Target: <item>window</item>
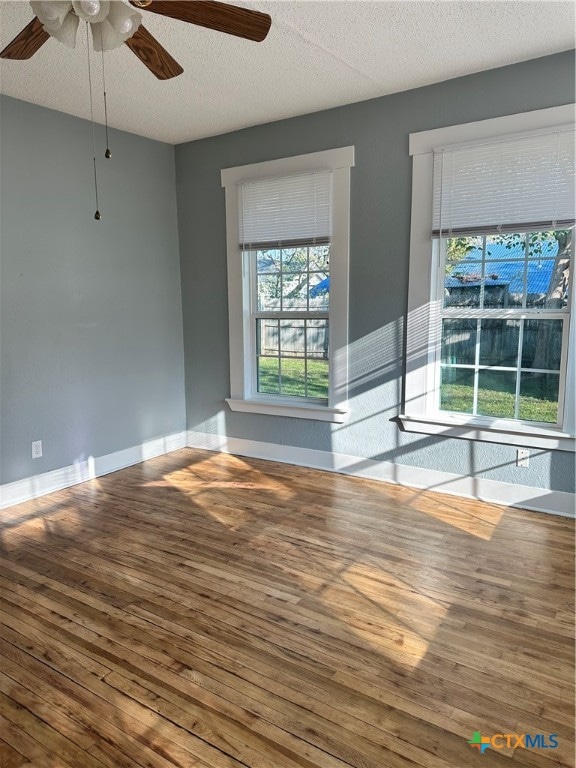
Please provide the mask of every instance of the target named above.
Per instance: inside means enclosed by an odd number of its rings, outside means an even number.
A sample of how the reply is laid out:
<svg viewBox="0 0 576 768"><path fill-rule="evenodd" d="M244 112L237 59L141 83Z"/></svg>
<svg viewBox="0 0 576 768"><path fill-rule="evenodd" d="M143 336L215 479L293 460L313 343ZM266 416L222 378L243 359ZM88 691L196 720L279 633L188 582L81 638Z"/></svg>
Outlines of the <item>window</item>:
<svg viewBox="0 0 576 768"><path fill-rule="evenodd" d="M252 300L252 333L257 339L257 357L255 391L259 393L303 398L325 404L329 401L329 273L330 245L307 244L291 248L266 249L248 252L252 274L251 284Z"/></svg>
<svg viewBox="0 0 576 768"><path fill-rule="evenodd" d="M349 147L222 171L222 181L226 191L230 336L231 396L227 401L232 410L341 422L347 418L347 353L349 198L350 168L353 164L353 148Z"/></svg>
<svg viewBox="0 0 576 768"><path fill-rule="evenodd" d="M570 277L571 230L562 230L443 239L440 245L443 265L439 271L441 283L438 287L441 296L438 329L440 340L438 366L438 406L440 411L464 413L562 426L565 366L563 362L567 352L569 317L568 305Z"/></svg>
<svg viewBox="0 0 576 768"><path fill-rule="evenodd" d="M574 194L574 139L573 108L563 107L413 135L411 139L414 168L406 394L402 420L407 430L531 446L574 450L574 341L570 332L572 296L571 275L575 215Z"/></svg>

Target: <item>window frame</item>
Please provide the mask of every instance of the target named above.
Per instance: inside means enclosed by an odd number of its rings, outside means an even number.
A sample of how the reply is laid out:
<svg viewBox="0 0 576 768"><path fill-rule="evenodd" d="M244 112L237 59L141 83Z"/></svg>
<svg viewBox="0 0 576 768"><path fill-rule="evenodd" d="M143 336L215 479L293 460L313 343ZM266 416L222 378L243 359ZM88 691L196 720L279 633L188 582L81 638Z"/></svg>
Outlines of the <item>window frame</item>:
<svg viewBox="0 0 576 768"><path fill-rule="evenodd" d="M562 426L517 420L463 414L439 410L437 402L437 377L440 369L438 332L441 311L437 288L441 279L439 273L443 265L438 241L432 239L433 199L433 153L436 148L454 144L480 142L489 139L508 138L574 124L575 104L556 107L422 132L410 135L410 153L413 158L412 205L405 381L403 410L399 418L406 431L531 447L575 451L576 417L574 399L567 395L575 390L576 339L574 313L570 312L565 372L560 371L564 386Z"/></svg>
<svg viewBox="0 0 576 768"><path fill-rule="evenodd" d="M345 422L349 414L348 405L348 295L350 208L350 168L354 166L354 146L350 146L225 169L221 173L221 182L225 189L226 209L230 369L230 397L225 400L233 411L292 417L340 423ZM327 403L282 395L276 396L257 392L255 371L257 351L253 322L250 252L242 252L240 248L239 217L239 186L246 181L284 176L319 170L332 170L332 217L333 227L330 256L330 299L328 315L330 339L329 352L329 394Z"/></svg>

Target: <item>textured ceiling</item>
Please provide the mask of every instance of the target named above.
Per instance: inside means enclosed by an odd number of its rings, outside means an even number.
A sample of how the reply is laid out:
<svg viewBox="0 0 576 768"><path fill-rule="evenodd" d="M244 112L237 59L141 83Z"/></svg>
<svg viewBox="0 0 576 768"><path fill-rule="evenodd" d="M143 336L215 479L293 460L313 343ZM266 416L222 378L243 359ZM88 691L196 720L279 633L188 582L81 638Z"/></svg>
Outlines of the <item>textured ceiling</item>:
<svg viewBox="0 0 576 768"><path fill-rule="evenodd" d="M184 67L184 74L170 81L158 82L125 45L105 55L109 119L114 127L174 144L261 123L359 101L573 48L576 5L570 0L458 0L324 1L269 0L236 4L268 12L272 17L272 28L266 40L258 44L142 11L145 25ZM0 86L2 93L81 117L89 117L85 36L80 34L74 51L51 38L30 61L0 61ZM34 17L27 2L0 0L0 50ZM101 121L102 101L100 94L96 100L96 117ZM100 59L94 58L97 73Z"/></svg>

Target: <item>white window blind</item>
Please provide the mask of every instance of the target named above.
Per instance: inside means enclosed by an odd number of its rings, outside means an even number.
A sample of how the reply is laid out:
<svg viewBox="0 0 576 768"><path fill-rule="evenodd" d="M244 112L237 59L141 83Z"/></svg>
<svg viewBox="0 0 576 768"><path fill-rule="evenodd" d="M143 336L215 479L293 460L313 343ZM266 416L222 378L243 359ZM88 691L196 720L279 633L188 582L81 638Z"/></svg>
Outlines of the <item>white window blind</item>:
<svg viewBox="0 0 576 768"><path fill-rule="evenodd" d="M552 132L439 150L434 153L434 185L433 236L473 235L571 228L575 222L575 133L573 128L561 128Z"/></svg>
<svg viewBox="0 0 576 768"><path fill-rule="evenodd" d="M329 242L331 234L331 189L332 173L328 169L315 172L250 181L240 185L240 247L244 250L252 250L265 248L296 246L302 244L316 244Z"/></svg>

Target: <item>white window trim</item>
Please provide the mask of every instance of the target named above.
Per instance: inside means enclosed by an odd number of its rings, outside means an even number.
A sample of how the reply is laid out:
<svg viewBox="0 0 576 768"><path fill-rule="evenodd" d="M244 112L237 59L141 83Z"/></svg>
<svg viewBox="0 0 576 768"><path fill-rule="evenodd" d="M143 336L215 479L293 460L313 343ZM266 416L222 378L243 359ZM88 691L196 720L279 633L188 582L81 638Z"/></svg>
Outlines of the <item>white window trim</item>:
<svg viewBox="0 0 576 768"><path fill-rule="evenodd" d="M435 371L434 339L432 335L437 308L431 299L434 264L431 238L433 206L433 153L436 148L458 143L481 141L486 139L554 128L574 122L575 104L568 105L427 131L410 135L410 153L413 157L412 206L407 329L407 347L404 410L400 419L406 431L539 448L576 451L576 408L572 394L576 388L576 329L573 311L570 324L563 425L563 429L510 420L438 412L431 400L430 393Z"/></svg>
<svg viewBox="0 0 576 768"><path fill-rule="evenodd" d="M235 411L344 423L348 416L348 293L350 197L350 168L354 166L354 146L349 146L276 160L224 169L221 173L221 182L225 189L226 209L229 327L231 396L225 400L230 408ZM330 365L329 396L327 405L297 399L265 395L255 392L252 366L254 358L250 327L249 282L246 278L248 266L240 251L238 190L241 183L251 180L325 169L332 171L332 210L333 232L331 241L330 264L331 279L329 316L330 338Z"/></svg>

